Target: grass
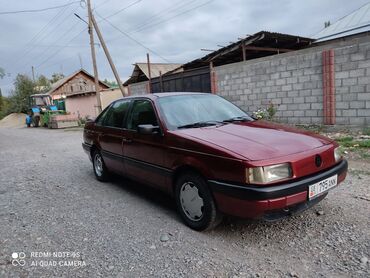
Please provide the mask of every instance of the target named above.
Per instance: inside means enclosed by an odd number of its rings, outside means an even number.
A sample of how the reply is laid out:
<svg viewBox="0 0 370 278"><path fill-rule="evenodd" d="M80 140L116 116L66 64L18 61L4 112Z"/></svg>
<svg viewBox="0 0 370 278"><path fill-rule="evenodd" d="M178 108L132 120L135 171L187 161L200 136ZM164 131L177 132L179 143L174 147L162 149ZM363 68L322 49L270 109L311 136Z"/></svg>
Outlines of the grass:
<svg viewBox="0 0 370 278"><path fill-rule="evenodd" d="M364 128L363 133L365 135L366 135L370 136L370 128Z"/></svg>
<svg viewBox="0 0 370 278"><path fill-rule="evenodd" d="M344 137L336 139L336 140L340 146L348 148L370 148L370 139L360 141L354 140L354 138L350 136L346 136L348 137Z"/></svg>

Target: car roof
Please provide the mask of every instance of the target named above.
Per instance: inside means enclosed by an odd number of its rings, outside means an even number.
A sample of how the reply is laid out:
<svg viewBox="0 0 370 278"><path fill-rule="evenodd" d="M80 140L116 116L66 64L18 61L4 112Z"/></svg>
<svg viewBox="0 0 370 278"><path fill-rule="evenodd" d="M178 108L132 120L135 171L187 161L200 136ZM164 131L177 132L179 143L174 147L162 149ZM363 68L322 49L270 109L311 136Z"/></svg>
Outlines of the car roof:
<svg viewBox="0 0 370 278"><path fill-rule="evenodd" d="M146 98L155 99L170 96L189 95L199 95L208 94L210 93L200 92L162 92L160 93L146 94L140 95L136 95L124 97L125 99L128 98Z"/></svg>

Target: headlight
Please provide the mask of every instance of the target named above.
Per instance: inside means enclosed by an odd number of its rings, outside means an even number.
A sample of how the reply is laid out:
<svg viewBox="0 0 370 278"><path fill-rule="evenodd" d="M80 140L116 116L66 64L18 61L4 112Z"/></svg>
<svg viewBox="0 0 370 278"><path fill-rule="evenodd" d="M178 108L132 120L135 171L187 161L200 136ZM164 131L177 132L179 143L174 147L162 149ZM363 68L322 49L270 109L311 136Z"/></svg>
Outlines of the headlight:
<svg viewBox="0 0 370 278"><path fill-rule="evenodd" d="M292 177L292 172L291 167L289 163L282 163L284 164L279 164L275 165L258 167L250 168L247 169L246 174L246 182L249 183L265 184L285 179Z"/></svg>
<svg viewBox="0 0 370 278"><path fill-rule="evenodd" d="M334 149L334 156L335 162L338 162L342 157L340 150L340 148L338 147Z"/></svg>

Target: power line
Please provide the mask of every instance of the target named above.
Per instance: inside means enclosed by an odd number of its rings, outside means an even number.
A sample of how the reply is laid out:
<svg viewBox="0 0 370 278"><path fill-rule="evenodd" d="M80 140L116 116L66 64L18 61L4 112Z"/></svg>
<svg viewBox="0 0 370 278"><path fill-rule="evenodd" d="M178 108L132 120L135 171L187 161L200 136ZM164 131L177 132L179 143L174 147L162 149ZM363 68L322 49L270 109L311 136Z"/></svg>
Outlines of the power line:
<svg viewBox="0 0 370 278"><path fill-rule="evenodd" d="M152 23L153 21L150 19L154 19L154 22L156 19L154 18L156 18L163 14L164 13L168 14L169 13L174 12L194 2L199 1L197 0L191 0L193 1L185 2L185 3L181 1L169 7L168 7L149 17L145 22L134 27L129 31L130 33L137 29Z"/></svg>
<svg viewBox="0 0 370 278"><path fill-rule="evenodd" d="M63 46L63 47L56 51L41 63L40 64L35 67L38 68L40 67L52 58L67 46ZM70 40L68 41L66 45L67 45L71 42L86 30L88 29L86 27L82 30L75 36ZM62 37L68 33L74 28L76 24L74 26L62 35Z"/></svg>
<svg viewBox="0 0 370 278"><path fill-rule="evenodd" d="M214 1L215 0L210 0L200 5L198 5L190 9L184 11L173 16L155 23L145 27L145 26L134 31L134 32L138 32L156 26L165 22L167 22L177 17L190 12L194 10L204 6Z"/></svg>
<svg viewBox="0 0 370 278"><path fill-rule="evenodd" d="M110 15L104 18L108 18L116 15L131 7L132 6L133 6L141 2L142 2L142 0L138 0L126 6Z"/></svg>
<svg viewBox="0 0 370 278"><path fill-rule="evenodd" d="M31 38L26 45L30 45L30 47L26 50L23 53L14 64L18 65L20 61L23 61L23 58L30 53L35 49L35 46L31 46L30 44L38 41L40 42L50 35L55 28L55 27L49 30L49 32L43 32L47 30L51 23L54 23L55 18L60 18L60 17L68 8L68 6L65 6L64 8L60 10L57 14L48 21L48 23L44 25L36 35ZM61 23L66 22L67 15L61 22ZM69 4L73 4L71 0ZM57 28L61 25L56 25Z"/></svg>
<svg viewBox="0 0 370 278"><path fill-rule="evenodd" d="M0 12L0 15L12 14L27 13L41 12L49 10L56 9L68 6L76 3L80 3L82 1L76 1L62 5L56 6L45 8L40 9L22 10L14 11Z"/></svg>
<svg viewBox="0 0 370 278"><path fill-rule="evenodd" d="M150 52L159 57L163 60L167 62L168 63L170 63L171 62L153 50L143 44L125 32L113 24L108 20L105 18L104 18L97 13L96 13L101 19L105 21L115 29L126 37L138 44Z"/></svg>

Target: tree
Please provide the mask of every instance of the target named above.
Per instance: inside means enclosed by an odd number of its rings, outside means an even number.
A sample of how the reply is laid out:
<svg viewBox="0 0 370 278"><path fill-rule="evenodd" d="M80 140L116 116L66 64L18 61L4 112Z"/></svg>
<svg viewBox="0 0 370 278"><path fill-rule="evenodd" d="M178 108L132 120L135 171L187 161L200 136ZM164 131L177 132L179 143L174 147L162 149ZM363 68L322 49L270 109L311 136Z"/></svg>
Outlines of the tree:
<svg viewBox="0 0 370 278"><path fill-rule="evenodd" d="M49 91L51 87L51 81L43 75L40 75L35 83L35 91L37 91L39 93L45 93Z"/></svg>
<svg viewBox="0 0 370 278"><path fill-rule="evenodd" d="M0 67L0 79L2 79L5 75L5 70L4 69Z"/></svg>
<svg viewBox="0 0 370 278"><path fill-rule="evenodd" d="M3 98L1 88L0 89L0 113L3 109Z"/></svg>
<svg viewBox="0 0 370 278"><path fill-rule="evenodd" d="M65 77L63 73L54 73L53 72L52 77L50 80L51 83L54 83L64 78Z"/></svg>
<svg viewBox="0 0 370 278"><path fill-rule="evenodd" d="M103 82L108 85L112 88L117 88L119 87L116 81L110 81L106 79L105 78Z"/></svg>
<svg viewBox="0 0 370 278"><path fill-rule="evenodd" d="M29 96L35 93L34 89L35 85L31 78L26 75L18 74L15 80L14 84L15 88L13 92L11 92L11 94L9 98L9 104L8 113L26 113L28 109L29 103Z"/></svg>

